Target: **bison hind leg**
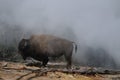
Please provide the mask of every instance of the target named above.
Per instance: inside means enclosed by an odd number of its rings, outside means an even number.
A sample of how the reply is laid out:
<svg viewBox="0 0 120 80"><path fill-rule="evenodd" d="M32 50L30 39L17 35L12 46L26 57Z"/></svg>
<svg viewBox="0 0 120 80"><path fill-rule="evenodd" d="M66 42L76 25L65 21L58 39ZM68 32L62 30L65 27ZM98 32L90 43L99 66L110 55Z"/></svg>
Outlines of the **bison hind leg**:
<svg viewBox="0 0 120 80"><path fill-rule="evenodd" d="M72 63L72 56L70 54L69 56L65 56L65 58L67 62L66 68L69 69L71 69Z"/></svg>
<svg viewBox="0 0 120 80"><path fill-rule="evenodd" d="M72 64L71 60L70 58L67 62L67 67L66 65L67 69L71 69L71 62Z"/></svg>

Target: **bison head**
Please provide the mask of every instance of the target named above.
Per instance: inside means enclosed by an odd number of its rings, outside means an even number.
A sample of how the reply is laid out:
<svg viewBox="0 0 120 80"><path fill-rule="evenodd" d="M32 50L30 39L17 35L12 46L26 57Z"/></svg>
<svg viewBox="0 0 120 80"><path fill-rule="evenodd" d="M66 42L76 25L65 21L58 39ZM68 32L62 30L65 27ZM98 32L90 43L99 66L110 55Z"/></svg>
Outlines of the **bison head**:
<svg viewBox="0 0 120 80"><path fill-rule="evenodd" d="M30 46L30 42L29 39L22 39L20 42L18 47L19 51L23 51L27 50Z"/></svg>

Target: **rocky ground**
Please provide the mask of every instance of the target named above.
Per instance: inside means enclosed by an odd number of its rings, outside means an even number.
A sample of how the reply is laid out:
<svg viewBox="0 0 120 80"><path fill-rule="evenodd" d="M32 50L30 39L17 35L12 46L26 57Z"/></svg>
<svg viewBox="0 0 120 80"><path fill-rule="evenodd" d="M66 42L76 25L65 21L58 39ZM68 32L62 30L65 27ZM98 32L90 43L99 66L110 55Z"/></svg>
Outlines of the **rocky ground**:
<svg viewBox="0 0 120 80"><path fill-rule="evenodd" d="M117 71L104 70L95 68L85 67L74 66L72 70L69 70L65 69L65 64L63 63L49 63L47 67L43 68L32 66L28 66L24 65L24 63L13 62L9 62L1 61L0 64L0 80L120 80L120 73Z"/></svg>

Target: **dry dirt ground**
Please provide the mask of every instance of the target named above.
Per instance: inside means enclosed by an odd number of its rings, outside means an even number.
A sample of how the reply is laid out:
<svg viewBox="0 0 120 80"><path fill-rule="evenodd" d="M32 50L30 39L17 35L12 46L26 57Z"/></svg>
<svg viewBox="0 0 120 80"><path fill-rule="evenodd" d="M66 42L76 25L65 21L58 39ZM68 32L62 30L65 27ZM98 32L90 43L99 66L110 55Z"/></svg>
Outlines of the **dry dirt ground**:
<svg viewBox="0 0 120 80"><path fill-rule="evenodd" d="M46 68L31 66L26 66L22 63L9 62L1 61L0 62L0 80L120 80L120 74L99 74L97 73L93 75L94 74L90 75L92 74L80 74L78 71L77 73L75 72L72 73L72 69L69 73L69 70L68 72L64 72L68 70L64 68L65 66L63 65L66 65L62 63L62 66L59 62L59 64L53 63L49 63L47 67ZM86 69L88 70L91 68L86 67L82 67L78 68L78 67L75 69L79 69L81 71ZM63 67L58 67L61 66ZM65 71L60 71L63 70Z"/></svg>

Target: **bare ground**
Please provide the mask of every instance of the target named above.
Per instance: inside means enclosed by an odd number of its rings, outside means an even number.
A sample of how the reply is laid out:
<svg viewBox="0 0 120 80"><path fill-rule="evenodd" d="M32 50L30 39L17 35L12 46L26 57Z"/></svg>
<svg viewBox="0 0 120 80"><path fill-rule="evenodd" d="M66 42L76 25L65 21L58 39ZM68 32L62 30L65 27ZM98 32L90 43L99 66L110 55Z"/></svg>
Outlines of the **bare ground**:
<svg viewBox="0 0 120 80"><path fill-rule="evenodd" d="M120 73L116 71L103 70L105 71L96 68L84 67L74 66L72 70L69 70L65 69L65 64L63 63L49 63L47 67L43 68L32 66L26 66L22 63L9 62L1 61L0 64L0 80L120 80Z"/></svg>

